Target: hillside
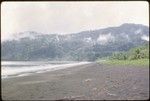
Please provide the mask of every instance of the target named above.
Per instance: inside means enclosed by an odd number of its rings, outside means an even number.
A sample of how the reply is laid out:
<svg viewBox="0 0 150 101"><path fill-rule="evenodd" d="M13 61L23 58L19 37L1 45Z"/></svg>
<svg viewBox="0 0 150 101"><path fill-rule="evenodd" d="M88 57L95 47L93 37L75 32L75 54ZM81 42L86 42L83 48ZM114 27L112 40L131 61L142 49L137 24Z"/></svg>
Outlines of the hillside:
<svg viewBox="0 0 150 101"><path fill-rule="evenodd" d="M24 32L18 33L13 36L11 40L7 40L2 42L1 45L1 56L2 60L63 60L88 61L92 61L97 59L98 58L105 57L110 55L115 52L126 51L127 51L131 48L148 42L149 40L149 28L146 26L138 24L128 24L126 23L122 25L117 27L111 27L103 29L94 30L88 31L84 31L79 33L75 33L64 35L57 34L39 33L31 31Z"/></svg>

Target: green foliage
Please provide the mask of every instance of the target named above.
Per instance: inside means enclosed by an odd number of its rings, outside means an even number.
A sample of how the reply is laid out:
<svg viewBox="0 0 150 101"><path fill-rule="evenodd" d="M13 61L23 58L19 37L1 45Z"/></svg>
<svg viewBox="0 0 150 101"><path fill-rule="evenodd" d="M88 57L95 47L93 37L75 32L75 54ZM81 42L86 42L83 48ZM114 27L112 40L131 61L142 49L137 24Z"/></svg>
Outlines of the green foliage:
<svg viewBox="0 0 150 101"><path fill-rule="evenodd" d="M113 60L113 59L120 60L130 60L145 59L145 58L148 59L149 57L149 44L147 44L137 47L133 48L126 52L117 52L112 54L112 56L110 56L110 59Z"/></svg>
<svg viewBox="0 0 150 101"><path fill-rule="evenodd" d="M128 59L127 58L127 54L125 52L122 52L118 53L113 53L113 55L109 58L111 59L124 60Z"/></svg>
<svg viewBox="0 0 150 101"><path fill-rule="evenodd" d="M145 44L145 45L133 48L134 49L129 50L128 55L128 59L131 60L142 59L147 58L145 59L149 59L149 44Z"/></svg>
<svg viewBox="0 0 150 101"><path fill-rule="evenodd" d="M144 44L144 45L133 48L126 52L116 52L112 54L113 55L108 58L110 59L106 59L106 61L101 62L103 63L113 65L140 65L144 66L144 65L148 66L149 64L149 44ZM99 61L100 63L100 60Z"/></svg>
<svg viewBox="0 0 150 101"><path fill-rule="evenodd" d="M138 59L136 60L109 60L101 62L102 63L110 65L125 65L138 66L149 66L149 59Z"/></svg>

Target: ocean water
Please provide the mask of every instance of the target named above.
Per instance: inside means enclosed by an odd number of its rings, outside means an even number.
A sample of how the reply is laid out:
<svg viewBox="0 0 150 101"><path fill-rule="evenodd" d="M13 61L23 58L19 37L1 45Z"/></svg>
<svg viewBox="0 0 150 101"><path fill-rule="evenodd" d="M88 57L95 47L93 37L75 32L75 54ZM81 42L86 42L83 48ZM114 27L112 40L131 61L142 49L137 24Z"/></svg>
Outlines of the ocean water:
<svg viewBox="0 0 150 101"><path fill-rule="evenodd" d="M47 71L51 71L67 68L80 65L88 64L91 62L82 62L66 61L1 61L1 75L2 79L6 78L15 77L26 76L30 75L34 73L42 73Z"/></svg>

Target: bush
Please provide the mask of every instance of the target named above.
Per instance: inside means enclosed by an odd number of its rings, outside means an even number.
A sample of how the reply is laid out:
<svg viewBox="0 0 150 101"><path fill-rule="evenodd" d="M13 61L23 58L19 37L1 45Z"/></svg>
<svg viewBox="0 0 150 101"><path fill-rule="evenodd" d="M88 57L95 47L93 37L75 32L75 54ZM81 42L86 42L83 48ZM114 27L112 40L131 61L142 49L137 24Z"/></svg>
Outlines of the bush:
<svg viewBox="0 0 150 101"><path fill-rule="evenodd" d="M127 54L123 52L120 53L115 53L111 56L110 60L111 59L124 60L128 59L127 58Z"/></svg>
<svg viewBox="0 0 150 101"><path fill-rule="evenodd" d="M112 55L110 58L110 59L123 60L130 60L145 59L149 59L149 45L142 45L144 46L136 47L131 49L127 52L116 52L113 54Z"/></svg>

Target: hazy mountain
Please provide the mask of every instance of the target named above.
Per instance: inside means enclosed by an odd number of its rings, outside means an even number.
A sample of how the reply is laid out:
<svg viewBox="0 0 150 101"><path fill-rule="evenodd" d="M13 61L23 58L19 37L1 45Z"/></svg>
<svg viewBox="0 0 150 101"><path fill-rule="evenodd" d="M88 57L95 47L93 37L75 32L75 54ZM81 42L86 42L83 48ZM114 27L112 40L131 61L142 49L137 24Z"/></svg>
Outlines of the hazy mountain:
<svg viewBox="0 0 150 101"><path fill-rule="evenodd" d="M146 26L138 24L128 24L126 23L118 27L111 27L103 29L93 30L89 31L85 31L78 33L74 33L66 35L38 33L37 32L29 31L16 34L12 38L12 40L8 40L1 43L2 45L1 50L2 48L2 54L1 56L2 60L45 60L43 59L56 60L95 60L96 58L111 55L112 52L117 51L126 51L133 47L140 45L149 41L149 28Z"/></svg>

